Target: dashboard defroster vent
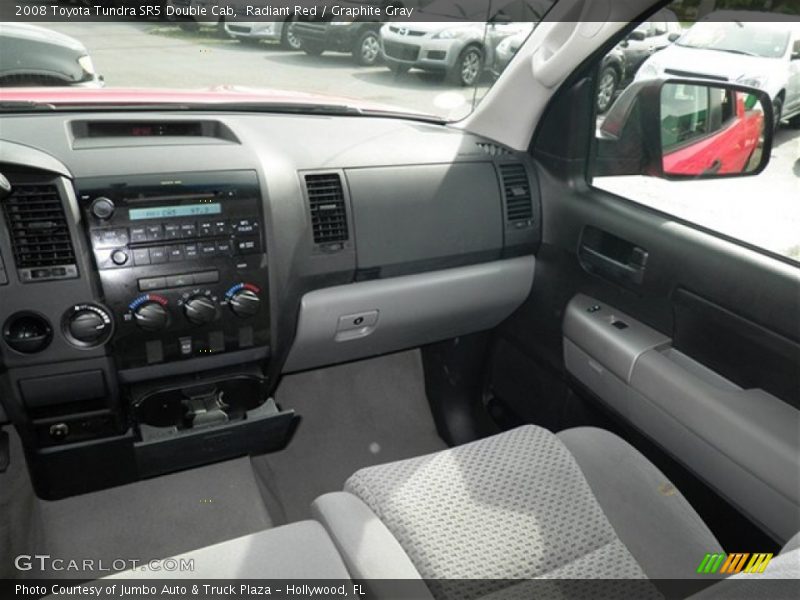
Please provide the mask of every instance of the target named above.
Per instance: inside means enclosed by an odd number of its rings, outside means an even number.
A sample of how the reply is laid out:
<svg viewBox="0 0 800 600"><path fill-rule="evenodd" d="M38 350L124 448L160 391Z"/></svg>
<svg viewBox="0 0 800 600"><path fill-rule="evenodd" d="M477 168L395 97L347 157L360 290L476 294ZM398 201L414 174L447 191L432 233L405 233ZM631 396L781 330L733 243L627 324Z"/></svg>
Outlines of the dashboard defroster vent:
<svg viewBox="0 0 800 600"><path fill-rule="evenodd" d="M326 174L309 174L305 176L313 233L314 243L330 249L338 249L349 237L344 191L340 174L336 173L328 173Z"/></svg>
<svg viewBox="0 0 800 600"><path fill-rule="evenodd" d="M77 271L75 255L64 210L58 188L52 184L16 184L10 196L3 203L3 209L10 234L14 260L22 282L77 277Z"/></svg>
<svg viewBox="0 0 800 600"><path fill-rule="evenodd" d="M507 222L515 226L522 226L531 224L533 216L533 210L530 183L524 166L519 163L500 164L502 184L506 207L506 216Z"/></svg>

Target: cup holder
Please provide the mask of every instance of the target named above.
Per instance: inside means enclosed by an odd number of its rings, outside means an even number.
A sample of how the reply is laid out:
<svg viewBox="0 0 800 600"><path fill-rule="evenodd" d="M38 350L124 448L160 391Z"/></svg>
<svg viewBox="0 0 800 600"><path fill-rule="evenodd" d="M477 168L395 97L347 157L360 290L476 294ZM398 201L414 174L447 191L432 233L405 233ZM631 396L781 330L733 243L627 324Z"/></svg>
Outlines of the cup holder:
<svg viewBox="0 0 800 600"><path fill-rule="evenodd" d="M223 424L243 419L248 411L255 409L266 399L266 383L262 378L254 376L239 376L220 380L179 387L155 390L145 394L133 403L133 415L137 423L151 427L183 430Z"/></svg>

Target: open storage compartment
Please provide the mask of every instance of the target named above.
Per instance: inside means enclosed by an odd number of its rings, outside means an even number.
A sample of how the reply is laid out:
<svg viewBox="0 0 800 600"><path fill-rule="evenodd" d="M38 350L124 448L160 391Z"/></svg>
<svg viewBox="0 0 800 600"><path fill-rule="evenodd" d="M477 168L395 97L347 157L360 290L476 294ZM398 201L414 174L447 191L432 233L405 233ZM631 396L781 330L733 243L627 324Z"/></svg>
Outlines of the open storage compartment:
<svg viewBox="0 0 800 600"><path fill-rule="evenodd" d="M245 374L149 390L135 398L132 407L132 416L139 434L138 439L134 444L137 467L140 477L146 477L248 454L260 454L281 449L288 444L299 419L293 411L281 411L272 398L266 398L266 381L258 374Z"/></svg>

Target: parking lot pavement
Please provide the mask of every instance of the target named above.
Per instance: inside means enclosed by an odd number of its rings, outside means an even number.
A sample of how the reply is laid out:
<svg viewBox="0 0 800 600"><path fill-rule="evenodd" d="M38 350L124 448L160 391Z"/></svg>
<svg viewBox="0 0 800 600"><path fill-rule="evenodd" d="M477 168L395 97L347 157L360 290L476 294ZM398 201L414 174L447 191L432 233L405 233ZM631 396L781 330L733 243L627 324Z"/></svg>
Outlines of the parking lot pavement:
<svg viewBox="0 0 800 600"><path fill-rule="evenodd" d="M71 22L40 24L76 38L86 44L98 72L104 76L108 87L148 87L205 88L221 85L229 85L293 90L356 98L418 111L448 118L457 118L469 113L474 90L447 85L438 74L415 71L396 77L384 65L368 68L355 66L350 55L334 53L313 57L301 52L281 50L277 44L264 42L254 45L243 44L220 35L212 28L204 28L198 33L183 32L176 25L152 21L137 22L108 22L101 24ZM488 81L479 88L479 97L490 86Z"/></svg>
<svg viewBox="0 0 800 600"><path fill-rule="evenodd" d="M87 46L99 73L104 74L108 87L205 88L224 84L240 86L284 89L358 98L456 119L469 112L474 90L446 85L439 75L415 71L396 78L385 66L367 68L354 66L350 55L327 53L318 57L282 50L275 44L246 45L220 36L212 28L204 28L198 33L183 32L175 25L156 22L109 22L101 24L72 22L42 24L77 38ZM670 182L646 177L606 178L598 182L601 187L687 220L800 261L800 131L784 128L778 132L770 166L760 176L726 181L692 182ZM491 82L485 81L478 90L477 97L482 97Z"/></svg>

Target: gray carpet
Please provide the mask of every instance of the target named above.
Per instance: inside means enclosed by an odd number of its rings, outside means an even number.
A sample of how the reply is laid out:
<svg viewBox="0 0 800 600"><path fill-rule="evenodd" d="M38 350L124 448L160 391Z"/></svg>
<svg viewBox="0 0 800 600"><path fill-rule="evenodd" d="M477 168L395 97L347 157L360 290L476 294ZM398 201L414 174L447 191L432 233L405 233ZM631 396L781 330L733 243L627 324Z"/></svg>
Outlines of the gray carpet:
<svg viewBox="0 0 800 600"><path fill-rule="evenodd" d="M165 557L268 528L272 525L260 493L248 458L241 458L57 501L38 501L44 535L43 548L53 557L72 559L102 559L107 563L116 558L145 560ZM59 576L43 572L43 576Z"/></svg>
<svg viewBox="0 0 800 600"><path fill-rule="evenodd" d="M92 572L77 574L30 571L22 574L12 569L14 555L42 553L69 560L92 559L108 562L117 558L142 560L162 558L310 516L310 503L321 493L341 490L346 479L361 467L437 451L445 447L436 432L425 395L421 361L418 350L284 377L275 397L282 406L295 409L304 418L291 444L284 451L252 459L242 458L58 501L42 501L34 497L17 436L12 433L12 467L0 480L0 577L72 576L91 579Z"/></svg>
<svg viewBox="0 0 800 600"><path fill-rule="evenodd" d="M270 512L276 524L310 518L310 503L321 493L341 490L346 479L359 468L441 450L445 446L436 432L425 393L420 353L415 350L287 376L281 382L275 398L282 408L294 408L303 418L290 446L281 452L254 458L253 465L266 493L271 496Z"/></svg>
<svg viewBox="0 0 800 600"><path fill-rule="evenodd" d="M4 429L10 434L10 454L11 462L8 470L0 475L0 579L16 577L20 574L14 567L14 557L23 554L35 554L43 550L41 520L39 510L27 470L19 437L11 426Z"/></svg>

